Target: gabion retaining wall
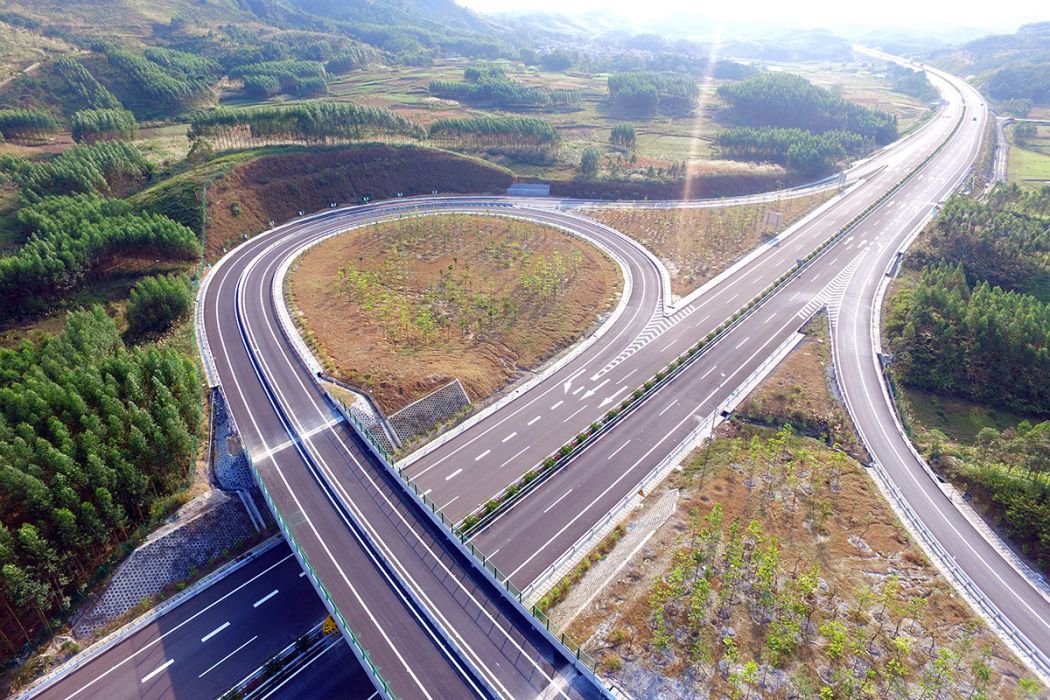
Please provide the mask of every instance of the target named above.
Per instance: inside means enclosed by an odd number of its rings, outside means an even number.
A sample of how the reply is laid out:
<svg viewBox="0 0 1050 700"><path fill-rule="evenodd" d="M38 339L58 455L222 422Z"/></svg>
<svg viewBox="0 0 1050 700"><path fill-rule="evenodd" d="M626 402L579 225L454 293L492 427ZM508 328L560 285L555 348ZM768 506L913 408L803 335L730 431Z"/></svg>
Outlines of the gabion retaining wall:
<svg viewBox="0 0 1050 700"><path fill-rule="evenodd" d="M472 404L458 378L448 384L421 398L389 416L389 421L402 443L407 443L430 432L439 424L451 419L464 409Z"/></svg>

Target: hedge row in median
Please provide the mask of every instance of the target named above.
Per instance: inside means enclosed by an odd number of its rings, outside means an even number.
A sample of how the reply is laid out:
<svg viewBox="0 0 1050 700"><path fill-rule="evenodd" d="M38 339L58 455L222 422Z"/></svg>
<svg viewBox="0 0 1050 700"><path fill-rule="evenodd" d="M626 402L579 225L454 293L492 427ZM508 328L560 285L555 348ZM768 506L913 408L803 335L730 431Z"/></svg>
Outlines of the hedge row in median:
<svg viewBox="0 0 1050 700"><path fill-rule="evenodd" d="M462 535L471 535L519 500L582 452L603 433L625 418L632 409L676 376L700 356L702 351L726 334L730 329L791 279L799 274L808 264L858 225L877 208L894 195L943 150L958 131L965 117L965 111L945 140L929 155L891 188L785 273L692 347L640 385L615 408L611 409L601 418L541 462L537 468L530 470L460 522L459 530Z"/></svg>

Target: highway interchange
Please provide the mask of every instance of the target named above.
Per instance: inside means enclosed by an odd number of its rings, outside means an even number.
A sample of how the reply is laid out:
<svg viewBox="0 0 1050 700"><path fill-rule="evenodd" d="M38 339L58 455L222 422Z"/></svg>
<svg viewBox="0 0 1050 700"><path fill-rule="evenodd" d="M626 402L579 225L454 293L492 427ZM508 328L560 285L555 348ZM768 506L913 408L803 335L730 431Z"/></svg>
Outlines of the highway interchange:
<svg viewBox="0 0 1050 700"><path fill-rule="evenodd" d="M45 697L133 697L208 696L240 679L290 639L314 626L324 611L310 591L322 583L398 697L592 696L603 691L523 617L416 506L318 390L280 319L281 274L290 260L321 238L400 213L447 211L495 212L551 223L587 238L610 253L624 270L625 290L618 312L583 350L470 422L450 438L400 464L450 519L458 520L531 468L756 296L912 171L951 135L950 143L893 195L710 346L693 365L472 541L519 587L525 587L559 561L705 420L711 422L811 315L827 305L832 317L836 366L847 405L875 462L879 483L938 563L1042 673L1050 640L1048 599L958 510L897 430L872 348L879 342L873 314L887 271L910 236L961 180L974 160L987 118L980 96L961 81L945 76L935 79L948 103L927 126L854 169L848 190L753 259L686 303L670 298L665 273L652 255L619 233L546 203L467 197L379 203L297 220L244 243L213 268L200 296L211 380L221 385L263 482L315 573L302 577L282 544L195 598L45 689ZM347 657L341 650L328 653L318 667L340 668L329 660Z"/></svg>

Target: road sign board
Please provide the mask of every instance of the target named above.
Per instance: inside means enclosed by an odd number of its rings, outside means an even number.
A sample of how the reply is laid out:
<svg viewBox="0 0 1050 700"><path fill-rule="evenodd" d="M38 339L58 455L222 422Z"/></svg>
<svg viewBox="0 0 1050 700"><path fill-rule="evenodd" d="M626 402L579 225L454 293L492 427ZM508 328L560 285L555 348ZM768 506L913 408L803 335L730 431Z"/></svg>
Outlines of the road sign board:
<svg viewBox="0 0 1050 700"><path fill-rule="evenodd" d="M325 619L322 626L322 630L323 634L327 636L335 633L339 630L333 618L329 614Z"/></svg>

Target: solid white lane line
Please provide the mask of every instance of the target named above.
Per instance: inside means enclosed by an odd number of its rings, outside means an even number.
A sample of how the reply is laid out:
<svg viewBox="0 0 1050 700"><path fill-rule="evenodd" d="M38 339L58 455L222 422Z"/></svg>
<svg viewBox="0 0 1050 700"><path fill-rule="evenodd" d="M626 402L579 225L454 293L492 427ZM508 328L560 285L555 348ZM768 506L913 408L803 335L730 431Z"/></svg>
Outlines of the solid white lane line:
<svg viewBox="0 0 1050 700"><path fill-rule="evenodd" d="M327 557L334 565L344 584L357 601L399 662L404 670L412 679L423 696L432 700L433 697L415 673L401 651L390 639L384 628L380 625L373 612L367 608L359 592L353 585L339 561L313 523L296 492L291 486L287 477L271 456L270 460L284 488L303 516L308 527ZM247 414L264 449L267 447L265 435L259 426L253 413L249 410ZM248 334L241 333L241 342L245 352L252 353L251 346L255 343L250 329L246 329ZM237 391L241 401L245 406L249 405L246 397L236 382L232 382L232 388ZM264 382L262 368L252 365L259 382ZM231 374L235 372L228 354L223 357ZM219 344L225 347L221 322L218 328ZM463 673L454 655L448 655L450 662ZM243 313L244 297L241 295L237 313ZM222 286L228 277L224 275L219 287L218 296L222 296ZM267 396L275 411L277 407L274 398ZM271 328L270 333L276 338L276 332ZM250 271L253 262L245 272L246 276ZM405 599L399 595L399 599ZM264 362L260 355L259 359Z"/></svg>
<svg viewBox="0 0 1050 700"><path fill-rule="evenodd" d="M622 384L626 381L628 377L636 372L638 368L635 368L625 374L618 383Z"/></svg>
<svg viewBox="0 0 1050 700"><path fill-rule="evenodd" d="M502 439L501 443L505 443L509 441L515 437L518 433L515 431L510 434L504 438Z"/></svg>
<svg viewBox="0 0 1050 700"><path fill-rule="evenodd" d="M626 440L621 446L611 453L607 458L607 460L611 460L616 454L627 446L631 441L631 439Z"/></svg>
<svg viewBox="0 0 1050 700"><path fill-rule="evenodd" d="M491 453L491 449L488 449L481 453L476 457L475 456L475 461L479 461Z"/></svg>
<svg viewBox="0 0 1050 700"><path fill-rule="evenodd" d="M564 404L564 400L559 400L554 404L550 406L550 410L555 410L563 404Z"/></svg>
<svg viewBox="0 0 1050 700"><path fill-rule="evenodd" d="M565 419L564 418L563 423L567 422L573 418L582 411L585 410L586 406L582 406L578 409Z"/></svg>
<svg viewBox="0 0 1050 700"><path fill-rule="evenodd" d="M217 634L229 627L231 623L228 621L223 624L201 638L201 642L203 643L215 636Z"/></svg>
<svg viewBox="0 0 1050 700"><path fill-rule="evenodd" d="M237 593L256 580L264 576L294 557L294 555L290 553L278 561L235 588L220 598L156 638L150 641L127 657L83 685L65 698L69 700L108 675L154 645L162 642L164 638L171 634Z"/></svg>
<svg viewBox="0 0 1050 700"><path fill-rule="evenodd" d="M460 468L445 477L445 481L448 481L455 477L463 471L463 470L464 469Z"/></svg>
<svg viewBox="0 0 1050 700"><path fill-rule="evenodd" d="M527 426L531 426L537 422L541 419L541 416L537 416L527 422Z"/></svg>
<svg viewBox="0 0 1050 700"><path fill-rule="evenodd" d="M501 467L505 466L508 464L527 450L529 446L525 446L527 447L523 448L501 464L498 466Z"/></svg>
<svg viewBox="0 0 1050 700"><path fill-rule="evenodd" d="M162 672L174 663L174 659L168 659L166 662L151 672L141 679L141 683L144 684Z"/></svg>
<svg viewBox="0 0 1050 700"><path fill-rule="evenodd" d="M265 700L273 695L277 692L286 684L333 648L339 646L340 643L338 639L332 642L321 652L311 659L305 664L299 668L266 694L259 700ZM374 698L378 694L377 690L370 698Z"/></svg>
<svg viewBox="0 0 1050 700"><path fill-rule="evenodd" d="M679 402L676 398L676 400L669 404L663 409L658 413L658 416L661 416L666 412L679 403Z"/></svg>
<svg viewBox="0 0 1050 700"><path fill-rule="evenodd" d="M252 642L256 640L259 637L256 635L240 646L235 649L199 675L198 678L201 678L208 673L216 668Z"/></svg>
<svg viewBox="0 0 1050 700"><path fill-rule="evenodd" d="M569 488L569 489L547 507L542 513L545 514L552 509L573 491L573 488Z"/></svg>
<svg viewBox="0 0 1050 700"><path fill-rule="evenodd" d="M253 608L257 608L264 603L279 593L279 589L275 589L262 598L253 603Z"/></svg>

